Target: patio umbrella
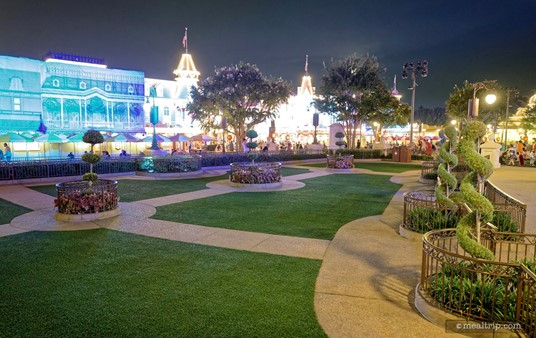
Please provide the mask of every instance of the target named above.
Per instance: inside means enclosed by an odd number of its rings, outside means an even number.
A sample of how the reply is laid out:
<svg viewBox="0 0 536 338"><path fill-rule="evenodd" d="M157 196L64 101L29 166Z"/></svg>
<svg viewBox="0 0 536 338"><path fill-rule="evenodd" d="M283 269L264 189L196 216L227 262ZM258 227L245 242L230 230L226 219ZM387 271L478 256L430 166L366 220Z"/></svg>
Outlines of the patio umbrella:
<svg viewBox="0 0 536 338"><path fill-rule="evenodd" d="M83 139L84 133L77 133L79 134L75 134L68 137L68 142L78 143L83 142Z"/></svg>
<svg viewBox="0 0 536 338"><path fill-rule="evenodd" d="M190 139L184 135L182 134L176 134L178 135L171 136L169 139L174 142L190 142Z"/></svg>
<svg viewBox="0 0 536 338"><path fill-rule="evenodd" d="M131 142L138 142L139 140L137 137L131 134L127 133L122 133L112 137L105 141L106 142L119 142L123 143L127 142L130 143L130 153L132 153L132 146ZM124 149L125 148L122 144L120 149ZM117 146L116 149L118 150Z"/></svg>
<svg viewBox="0 0 536 338"><path fill-rule="evenodd" d="M201 142L209 142L214 141L214 139L207 135L199 134L190 138L190 141Z"/></svg>
<svg viewBox="0 0 536 338"><path fill-rule="evenodd" d="M8 134L0 135L0 142L7 143L7 142L11 143L18 142L32 142L34 141L30 138L16 133L6 133Z"/></svg>
<svg viewBox="0 0 536 338"><path fill-rule="evenodd" d="M123 134L119 134L106 140L106 142L136 142L140 140L132 134L124 133Z"/></svg>
<svg viewBox="0 0 536 338"><path fill-rule="evenodd" d="M52 133L48 133L34 138L34 141L44 143L64 143L68 141L65 137Z"/></svg>
<svg viewBox="0 0 536 338"><path fill-rule="evenodd" d="M156 137L156 139L158 143L167 142L171 142L171 140L169 138L162 135L157 134ZM153 138L153 135L149 135L142 139L141 141L149 143L152 142Z"/></svg>
<svg viewBox="0 0 536 338"><path fill-rule="evenodd" d="M46 144L49 143L60 143L58 144L64 143L69 141L65 138L61 136L54 133L48 133L34 138L34 141L42 143L44 143L44 153L46 153ZM61 152L61 145L60 147L60 154ZM50 151L50 146L49 148L49 153Z"/></svg>

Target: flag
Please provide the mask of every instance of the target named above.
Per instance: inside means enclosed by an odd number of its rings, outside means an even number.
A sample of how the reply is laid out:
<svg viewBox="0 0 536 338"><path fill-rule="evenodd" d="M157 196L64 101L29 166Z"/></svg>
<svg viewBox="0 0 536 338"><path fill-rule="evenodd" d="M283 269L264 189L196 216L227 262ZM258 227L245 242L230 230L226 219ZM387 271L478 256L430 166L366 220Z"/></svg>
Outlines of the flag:
<svg viewBox="0 0 536 338"><path fill-rule="evenodd" d="M185 32L184 36L182 40L183 47L187 50L187 28L185 28Z"/></svg>

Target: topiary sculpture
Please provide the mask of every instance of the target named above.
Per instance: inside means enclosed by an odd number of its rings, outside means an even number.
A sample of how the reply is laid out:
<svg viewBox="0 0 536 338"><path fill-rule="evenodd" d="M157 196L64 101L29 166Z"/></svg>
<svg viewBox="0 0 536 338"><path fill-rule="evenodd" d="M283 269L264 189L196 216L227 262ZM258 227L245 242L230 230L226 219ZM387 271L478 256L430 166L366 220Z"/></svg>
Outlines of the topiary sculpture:
<svg viewBox="0 0 536 338"><path fill-rule="evenodd" d="M98 175L95 173L93 173L93 165L101 161L102 157L99 155L93 153L94 148L95 144L99 144L104 142L104 138L102 134L95 130L89 130L85 132L83 138L83 142L91 144L90 152L83 155L81 159L90 165L90 172L85 174L82 176L83 180L88 181L89 186L98 179Z"/></svg>
<svg viewBox="0 0 536 338"><path fill-rule="evenodd" d="M340 131L335 133L335 137L339 140L334 143L338 146L339 146L339 150L340 149L346 144L344 140L343 139L345 135L343 132Z"/></svg>
<svg viewBox="0 0 536 338"><path fill-rule="evenodd" d="M455 202L451 199L457 197L455 195L451 197L457 186L457 180L455 176L451 174L451 169L455 167L458 163L458 159L454 152L456 150L458 141L457 138L457 129L453 126L449 126L445 128L444 135L450 140L443 142L443 143L439 151L438 159L440 163L437 171L438 177L437 179L438 183L435 190L435 195L436 199L439 203L451 208L455 208Z"/></svg>
<svg viewBox="0 0 536 338"><path fill-rule="evenodd" d="M481 192L484 180L493 173L493 166L491 162L479 154L476 149L476 144L486 133L486 127L481 121L473 121L467 125L462 138L459 143L459 149L463 158L472 172L466 175L462 181L460 187L461 194L464 201L473 211L461 219L456 228L456 233L459 245L468 253L475 258L490 260L494 260L495 256L491 251L483 246L472 238L470 233L472 228L476 227L477 235L479 239L479 226L481 222L488 222L492 220L494 208L490 201L483 196Z"/></svg>
<svg viewBox="0 0 536 338"><path fill-rule="evenodd" d="M246 137L250 140L246 144L246 146L249 150L247 157L252 160L252 163L254 163L254 160L258 158L258 154L252 151L258 147L258 143L254 141L253 140L253 139L258 137L258 133L254 130L250 130L246 133Z"/></svg>

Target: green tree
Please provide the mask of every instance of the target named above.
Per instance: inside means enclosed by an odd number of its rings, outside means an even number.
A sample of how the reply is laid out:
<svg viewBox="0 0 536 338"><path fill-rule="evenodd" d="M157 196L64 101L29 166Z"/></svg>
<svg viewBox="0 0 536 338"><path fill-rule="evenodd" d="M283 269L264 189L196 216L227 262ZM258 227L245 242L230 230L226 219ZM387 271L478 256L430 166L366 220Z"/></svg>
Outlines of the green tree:
<svg viewBox="0 0 536 338"><path fill-rule="evenodd" d="M290 92L290 85L280 78L267 78L262 75L257 66L241 62L239 64L215 69L215 74L201 82L198 88L192 88L192 101L188 106L194 120L198 120L204 130L219 129L224 128L229 134L234 134L237 140L242 140L245 136L246 131L251 129L256 125L276 116L278 107L283 103L287 102ZM242 150L242 142L237 142L237 149ZM220 123L224 118L227 123Z"/></svg>
<svg viewBox="0 0 536 338"><path fill-rule="evenodd" d="M448 123L449 117L445 112L445 108L441 107L430 108L426 108L420 105L414 112L414 118L416 122L425 124L431 126L443 126Z"/></svg>
<svg viewBox="0 0 536 338"><path fill-rule="evenodd" d="M390 98L388 97L384 98L387 105L384 109L370 112L372 113L369 116L369 121L378 122L378 129L376 133L376 138L383 134L382 129L397 126L404 126L409 123L409 119L411 115L411 107L406 104L401 104L393 97L389 94Z"/></svg>
<svg viewBox="0 0 536 338"><path fill-rule="evenodd" d="M501 86L496 80L487 80L479 82L471 83L465 81L461 87L455 85L446 102L446 112L448 116L465 123L468 117L468 101L473 98L476 89L476 96L479 100L480 105L479 114L476 119L486 124L491 123L496 125L504 115L506 107L506 89ZM497 101L491 105L485 104L485 96L491 93L497 95Z"/></svg>
<svg viewBox="0 0 536 338"><path fill-rule="evenodd" d="M342 60L332 61L328 66L324 66L325 73L321 79L321 84L319 90L320 98L315 100L316 109L322 113L332 115L343 124L350 148L355 148L357 129L363 122L368 121L374 116L379 119L380 115L384 114L388 116L393 112L394 105L398 103L391 95L384 81L380 76L384 71L374 56L358 56L354 54Z"/></svg>

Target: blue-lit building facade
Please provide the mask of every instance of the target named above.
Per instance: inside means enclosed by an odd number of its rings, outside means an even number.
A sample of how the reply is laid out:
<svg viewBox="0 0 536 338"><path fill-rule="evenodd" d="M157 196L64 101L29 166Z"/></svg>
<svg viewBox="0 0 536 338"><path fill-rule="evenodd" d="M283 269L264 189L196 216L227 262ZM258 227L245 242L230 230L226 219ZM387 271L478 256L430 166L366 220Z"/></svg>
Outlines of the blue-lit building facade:
<svg viewBox="0 0 536 338"><path fill-rule="evenodd" d="M143 132L145 127L144 100L144 73L137 71L108 69L102 64L69 60L50 58L45 61L7 56L0 56L0 132L33 132L37 130L42 119L48 131L68 134L94 129L113 132Z"/></svg>

